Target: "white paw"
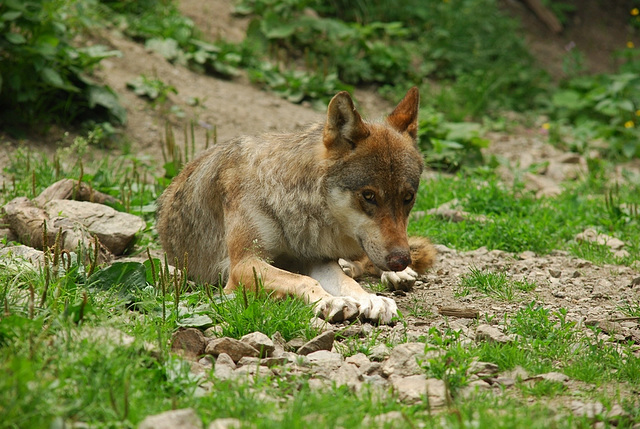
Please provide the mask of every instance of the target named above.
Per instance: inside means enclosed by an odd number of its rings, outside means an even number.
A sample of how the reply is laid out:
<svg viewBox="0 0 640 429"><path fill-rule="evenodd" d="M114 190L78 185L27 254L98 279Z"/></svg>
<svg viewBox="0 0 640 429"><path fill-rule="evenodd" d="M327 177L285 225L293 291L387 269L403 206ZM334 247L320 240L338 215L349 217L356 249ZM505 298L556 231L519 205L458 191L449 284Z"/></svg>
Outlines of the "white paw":
<svg viewBox="0 0 640 429"><path fill-rule="evenodd" d="M356 273L356 269L355 265L351 262L347 260L341 258L337 261L345 274L352 278L354 278Z"/></svg>
<svg viewBox="0 0 640 429"><path fill-rule="evenodd" d="M367 295L369 296L358 297L360 304L360 314L363 318L375 321L377 321L382 324L386 324L390 323L392 319L398 315L398 309L396 303L393 299L372 294Z"/></svg>
<svg viewBox="0 0 640 429"><path fill-rule="evenodd" d="M326 297L317 302L315 307L316 315L321 318L329 322L339 322L356 318L360 313L360 301L351 297Z"/></svg>
<svg viewBox="0 0 640 429"><path fill-rule="evenodd" d="M397 272L390 271L386 271L382 273L381 278L381 282L387 286L391 290L400 290L407 291L411 289L415 283L418 277L418 275L414 270L409 267L408 266L405 270Z"/></svg>

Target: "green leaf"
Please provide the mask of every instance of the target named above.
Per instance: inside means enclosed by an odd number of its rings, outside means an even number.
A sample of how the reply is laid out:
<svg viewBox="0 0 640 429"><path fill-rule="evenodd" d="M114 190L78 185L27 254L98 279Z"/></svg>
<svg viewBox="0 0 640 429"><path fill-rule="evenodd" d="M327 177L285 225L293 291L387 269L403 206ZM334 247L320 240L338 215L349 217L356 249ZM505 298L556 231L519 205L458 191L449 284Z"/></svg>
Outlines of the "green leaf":
<svg viewBox="0 0 640 429"><path fill-rule="evenodd" d="M40 72L41 76L45 82L55 87L60 88L67 88L67 86L62 78L59 73L55 70L49 67L45 67Z"/></svg>
<svg viewBox="0 0 640 429"><path fill-rule="evenodd" d="M572 110L579 110L586 106L587 103L584 99L582 95L576 91L570 90L560 90L554 94L552 98L552 102L556 107L565 108Z"/></svg>
<svg viewBox="0 0 640 429"><path fill-rule="evenodd" d="M103 86L91 85L88 90L88 97L89 107L93 108L98 105L107 109L111 115L123 125L126 121L126 111L119 101L116 94L108 87Z"/></svg>
<svg viewBox="0 0 640 429"><path fill-rule="evenodd" d="M5 37L10 43L15 44L24 44L26 41L25 37L22 34L9 32L5 34Z"/></svg>
<svg viewBox="0 0 640 429"><path fill-rule="evenodd" d="M5 21L12 21L22 16L22 12L20 11L11 11L4 13L0 18L0 20Z"/></svg>
<svg viewBox="0 0 640 429"><path fill-rule="evenodd" d="M156 279L159 275L160 271L162 268L162 264L161 260L157 258L153 258L152 261L148 260L148 259L143 262L146 272L146 281L150 284L154 285L153 273L155 270ZM154 268L152 271L151 262L153 262Z"/></svg>
<svg viewBox="0 0 640 429"><path fill-rule="evenodd" d="M213 325L213 321L210 316L204 315L193 315L195 316L186 317L181 319L177 321L177 325L183 327L207 328Z"/></svg>
<svg viewBox="0 0 640 429"><path fill-rule="evenodd" d="M127 295L131 292L136 292L147 286L146 271L144 264L137 262L117 262L107 267L102 269L91 275L87 281L88 286L102 290L110 290L116 287L119 293Z"/></svg>
<svg viewBox="0 0 640 429"><path fill-rule="evenodd" d="M145 45L146 49L153 51L158 53L168 60L173 60L179 57L180 53L180 49L177 41L173 39L169 38L165 39L160 39L154 38L147 41Z"/></svg>

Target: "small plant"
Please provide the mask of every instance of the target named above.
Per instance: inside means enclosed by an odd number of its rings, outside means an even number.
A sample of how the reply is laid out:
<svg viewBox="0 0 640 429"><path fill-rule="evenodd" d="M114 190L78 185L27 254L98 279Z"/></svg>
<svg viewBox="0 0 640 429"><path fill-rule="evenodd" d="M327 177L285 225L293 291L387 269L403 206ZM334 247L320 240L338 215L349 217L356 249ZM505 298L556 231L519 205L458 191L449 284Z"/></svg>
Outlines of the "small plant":
<svg viewBox="0 0 640 429"><path fill-rule="evenodd" d="M241 286L234 294L228 295L221 293L218 298L210 294L211 314L214 322L222 323L222 336L238 338L258 330L269 337L278 332L287 340L297 337L310 339L318 334L318 330L310 326L309 322L314 315L312 307L308 305L301 300L293 297L288 297L284 299L275 299L260 286L255 290L247 290Z"/></svg>
<svg viewBox="0 0 640 429"><path fill-rule="evenodd" d="M505 272L497 273L489 271L485 271L475 268L471 268L469 274L462 277L460 286L462 290L458 294L469 294L470 290L476 290L488 296L501 300L510 301L515 298L514 286L508 277Z"/></svg>
<svg viewBox="0 0 640 429"><path fill-rule="evenodd" d="M177 94L177 90L173 86L169 85L158 79L154 78L150 78L144 75L142 75L127 83L127 87L131 89L138 96L146 98L151 102L152 107L163 106L168 100L169 93Z"/></svg>
<svg viewBox="0 0 640 429"><path fill-rule="evenodd" d="M90 119L102 121L107 120L121 125L126 119L126 113L112 89L96 82L90 76L91 71L104 59L119 54L102 46L76 48L71 40L82 30L77 21L68 18L78 15L79 2L74 0L47 0L40 2L5 1L0 6L0 31L4 35L0 39L0 108L3 112L0 122L11 131L19 132L20 127L42 123L48 124L54 122L63 124L78 123Z"/></svg>
<svg viewBox="0 0 640 429"><path fill-rule="evenodd" d="M553 398L563 393L568 388L563 383L554 381L547 380L542 380L531 382L522 382L517 384L522 393L527 396L542 397L546 397Z"/></svg>

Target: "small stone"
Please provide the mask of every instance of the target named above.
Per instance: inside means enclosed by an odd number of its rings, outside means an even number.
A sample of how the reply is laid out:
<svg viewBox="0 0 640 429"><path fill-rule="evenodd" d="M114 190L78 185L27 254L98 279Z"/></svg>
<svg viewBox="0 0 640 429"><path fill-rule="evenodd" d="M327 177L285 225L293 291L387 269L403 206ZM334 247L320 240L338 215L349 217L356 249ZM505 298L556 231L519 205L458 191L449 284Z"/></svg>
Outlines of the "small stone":
<svg viewBox="0 0 640 429"><path fill-rule="evenodd" d="M335 333L332 331L326 331L321 334L306 343L298 349L297 353L301 355L307 355L311 353L315 352L319 350L326 350L330 351L332 349L335 336Z"/></svg>
<svg viewBox="0 0 640 429"><path fill-rule="evenodd" d="M244 356L237 362L237 366L257 366L261 364L261 359L257 357L254 357Z"/></svg>
<svg viewBox="0 0 640 429"><path fill-rule="evenodd" d="M527 260L534 259L536 256L535 252L531 251L526 251L522 252L518 255L519 259L523 260Z"/></svg>
<svg viewBox="0 0 640 429"><path fill-rule="evenodd" d="M349 363L344 362L331 376L331 380L335 382L336 386L346 386L352 390L356 390L360 386L361 382L361 374L356 365Z"/></svg>
<svg viewBox="0 0 640 429"><path fill-rule="evenodd" d="M187 359L191 360L195 360L204 353L207 343L203 333L199 330L194 328L179 328L173 335L171 348L173 352L178 353Z"/></svg>
<svg viewBox="0 0 640 429"><path fill-rule="evenodd" d="M508 343L513 341L512 337L504 334L496 328L490 325L482 324L477 327L476 332L476 340L493 342L500 343Z"/></svg>
<svg viewBox="0 0 640 429"><path fill-rule="evenodd" d="M545 380L554 382L563 383L569 380L568 376L562 373L556 372L551 372L547 373L541 374L534 376Z"/></svg>
<svg viewBox="0 0 640 429"><path fill-rule="evenodd" d="M271 355L275 349L275 345L273 341L269 337L264 334L260 332L253 332L242 337L242 338L239 340L248 344L260 352L260 357L267 357Z"/></svg>
<svg viewBox="0 0 640 429"><path fill-rule="evenodd" d="M388 377L392 375L405 376L420 374L424 372L418 363L418 360L425 360L425 344L415 342L401 344L392 349L388 359L382 364L382 371L383 375Z"/></svg>
<svg viewBox="0 0 640 429"><path fill-rule="evenodd" d="M606 410L602 403L598 402L587 403L577 400L571 401L570 407L574 415L581 417L586 417L591 419L598 415L602 414Z"/></svg>
<svg viewBox="0 0 640 429"><path fill-rule="evenodd" d="M443 380L431 378L427 379L424 374L418 374L405 377L394 375L390 378L391 384L395 392L397 393L400 400L410 403L416 403L421 401L427 397L430 408L440 407L444 405L446 401L446 388Z"/></svg>
<svg viewBox="0 0 640 429"><path fill-rule="evenodd" d="M554 278L560 278L562 274L562 271L557 269L549 269L549 274Z"/></svg>
<svg viewBox="0 0 640 429"><path fill-rule="evenodd" d="M497 373L499 369L498 365L490 362L475 361L470 364L468 371L467 370L468 374L474 374L480 377L485 377L493 375Z"/></svg>
<svg viewBox="0 0 640 429"><path fill-rule="evenodd" d="M350 356L345 359L346 362L354 364L358 367L363 367L361 366L369 365L371 362L367 356L363 353L357 353L356 355Z"/></svg>
<svg viewBox="0 0 640 429"><path fill-rule="evenodd" d="M341 366L343 362L343 358L340 354L325 350L319 350L306 355L310 362L313 364L327 368L328 367L337 367Z"/></svg>
<svg viewBox="0 0 640 429"><path fill-rule="evenodd" d="M297 337L292 339L287 342L285 346L285 350L290 351L297 352L297 350L304 345L306 341L302 338Z"/></svg>
<svg viewBox="0 0 640 429"><path fill-rule="evenodd" d="M211 340L206 346L205 353L217 356L222 353L229 355L234 362L238 362L243 356L255 357L259 357L260 352L248 344L232 338L223 337Z"/></svg>
<svg viewBox="0 0 640 429"><path fill-rule="evenodd" d="M203 425L195 410L188 408L187 409L183 409L167 411L163 413L147 417L142 421L138 427L138 429L202 429Z"/></svg>
<svg viewBox="0 0 640 429"><path fill-rule="evenodd" d="M373 361L382 361L388 357L390 353L390 348L385 344L381 343L371 348L369 355L369 359Z"/></svg>
<svg viewBox="0 0 640 429"><path fill-rule="evenodd" d="M281 356L283 357L271 357L263 358L261 361L261 365L266 366L270 368L277 366L281 366L285 365L289 363L289 359L287 357Z"/></svg>
<svg viewBox="0 0 640 429"><path fill-rule="evenodd" d="M240 429L242 426L242 421L238 419L234 418L221 418L211 421L207 429Z"/></svg>

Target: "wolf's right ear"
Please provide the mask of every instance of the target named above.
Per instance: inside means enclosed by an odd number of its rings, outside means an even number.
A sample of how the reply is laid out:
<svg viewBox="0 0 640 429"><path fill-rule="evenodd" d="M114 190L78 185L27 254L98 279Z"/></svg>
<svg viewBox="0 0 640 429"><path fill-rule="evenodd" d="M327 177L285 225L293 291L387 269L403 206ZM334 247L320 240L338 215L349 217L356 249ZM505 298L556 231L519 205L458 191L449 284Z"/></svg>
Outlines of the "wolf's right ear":
<svg viewBox="0 0 640 429"><path fill-rule="evenodd" d="M407 93L394 110L387 118L387 122L400 133L407 133L415 140L417 137L418 126L419 96L419 91L417 87L412 87Z"/></svg>
<svg viewBox="0 0 640 429"><path fill-rule="evenodd" d="M357 142L366 138L370 132L357 111L350 96L347 91L342 91L333 97L328 106L327 121L324 129L323 138L324 144L327 149L342 147L346 147L353 148Z"/></svg>

